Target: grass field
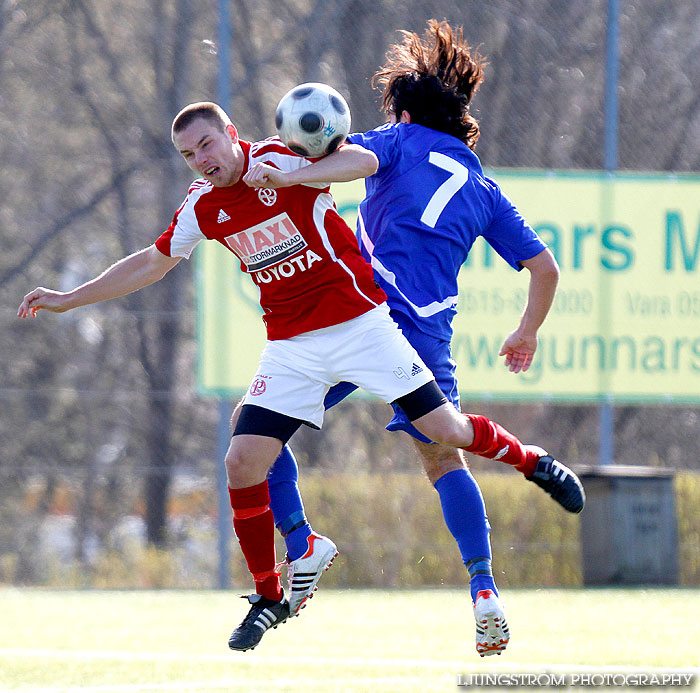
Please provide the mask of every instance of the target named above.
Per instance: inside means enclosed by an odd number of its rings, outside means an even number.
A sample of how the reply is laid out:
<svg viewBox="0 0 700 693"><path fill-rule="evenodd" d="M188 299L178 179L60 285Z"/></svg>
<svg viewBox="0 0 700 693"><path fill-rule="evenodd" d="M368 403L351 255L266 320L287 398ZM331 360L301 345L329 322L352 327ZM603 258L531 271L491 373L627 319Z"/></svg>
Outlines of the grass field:
<svg viewBox="0 0 700 693"><path fill-rule="evenodd" d="M133 592L74 592L5 589L0 592L0 690L60 692L87 691L299 691L310 692L349 691L459 691L457 676L476 673L615 671L649 672L672 669L700 672L700 590L512 590L503 595L513 639L505 655L480 659L474 649L474 626L467 593L445 589L409 591L321 590L301 616L268 633L255 651L237 654L227 649L227 637L246 612L247 603L230 593L193 591Z"/></svg>

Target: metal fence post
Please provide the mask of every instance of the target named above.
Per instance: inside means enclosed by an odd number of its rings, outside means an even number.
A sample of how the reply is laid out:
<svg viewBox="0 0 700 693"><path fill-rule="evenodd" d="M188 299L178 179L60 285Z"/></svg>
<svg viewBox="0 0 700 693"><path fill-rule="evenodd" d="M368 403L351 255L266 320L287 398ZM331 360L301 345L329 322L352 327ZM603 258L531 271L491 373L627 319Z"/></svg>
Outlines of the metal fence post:
<svg viewBox="0 0 700 693"><path fill-rule="evenodd" d="M231 587L231 559L232 517L224 459L230 440L230 426L231 402L222 398L219 402L219 417L216 471L218 504L218 551L219 555L218 586L221 590ZM230 75L232 28L230 6L230 0L219 0L218 7L219 16L217 49L218 59L218 77L217 82L218 102L227 113L232 106Z"/></svg>
<svg viewBox="0 0 700 693"><path fill-rule="evenodd" d="M604 116L604 163L606 171L614 172L618 166L618 82L619 48L619 0L608 0L608 12L606 46L606 74ZM612 464L614 460L614 407L612 399L609 393L605 393L605 399L599 406L599 464L604 465Z"/></svg>
<svg viewBox="0 0 700 693"><path fill-rule="evenodd" d="M219 419L217 441L216 477L217 483L218 513L218 575L217 586L220 590L229 588L231 583L231 541L233 533L232 524L232 515L228 490L228 484L224 460L230 439L230 425L231 403L225 399L219 399Z"/></svg>

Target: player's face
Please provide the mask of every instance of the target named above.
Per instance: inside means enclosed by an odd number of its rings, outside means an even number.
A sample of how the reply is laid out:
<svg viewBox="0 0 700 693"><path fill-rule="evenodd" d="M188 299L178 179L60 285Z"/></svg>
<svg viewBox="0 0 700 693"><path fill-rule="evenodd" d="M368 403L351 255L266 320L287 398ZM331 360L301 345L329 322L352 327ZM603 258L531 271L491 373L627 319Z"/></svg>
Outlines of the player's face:
<svg viewBox="0 0 700 693"><path fill-rule="evenodd" d="M217 187L226 187L235 184L239 179L242 172L243 162L243 153L238 143L236 132L232 126L225 131L221 131L216 124L205 118L197 118L185 129L174 135L174 145L181 154L190 168L199 176L204 178Z"/></svg>

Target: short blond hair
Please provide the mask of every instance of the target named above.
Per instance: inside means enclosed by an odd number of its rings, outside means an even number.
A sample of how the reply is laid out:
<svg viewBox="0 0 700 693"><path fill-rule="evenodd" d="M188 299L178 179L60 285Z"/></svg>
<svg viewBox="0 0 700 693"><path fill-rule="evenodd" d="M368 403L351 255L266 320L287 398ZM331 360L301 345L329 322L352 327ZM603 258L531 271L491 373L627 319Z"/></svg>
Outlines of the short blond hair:
<svg viewBox="0 0 700 693"><path fill-rule="evenodd" d="M174 139L175 135L188 127L194 121L198 118L203 118L213 123L223 132L232 122L224 110L217 104L213 102L197 102L188 105L181 110L174 119L171 128L171 138Z"/></svg>

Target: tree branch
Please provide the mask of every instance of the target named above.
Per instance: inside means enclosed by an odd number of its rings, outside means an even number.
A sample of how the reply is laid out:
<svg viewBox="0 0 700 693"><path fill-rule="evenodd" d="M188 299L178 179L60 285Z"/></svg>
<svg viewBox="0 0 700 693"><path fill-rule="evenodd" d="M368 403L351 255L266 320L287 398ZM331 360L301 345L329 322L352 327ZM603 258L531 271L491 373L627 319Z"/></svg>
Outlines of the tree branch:
<svg viewBox="0 0 700 693"><path fill-rule="evenodd" d="M87 31L98 44L100 54L106 61L109 67L108 72L119 93L126 101L130 113L137 118L143 131L147 136L155 150L162 153L165 149L162 139L151 130L149 121L139 104L132 96L132 91L123 81L121 74L120 62L115 55L105 35L83 0L73 0L74 5L81 13L85 19Z"/></svg>
<svg viewBox="0 0 700 693"><path fill-rule="evenodd" d="M68 226L89 213L106 197L113 192L115 188L132 175L140 166L134 164L129 167L117 173L112 180L93 194L89 201L79 207L73 209L67 214L56 222L52 228L39 238L32 242L30 251L16 264L0 276L0 286L4 285L23 272L26 268L41 251Z"/></svg>

